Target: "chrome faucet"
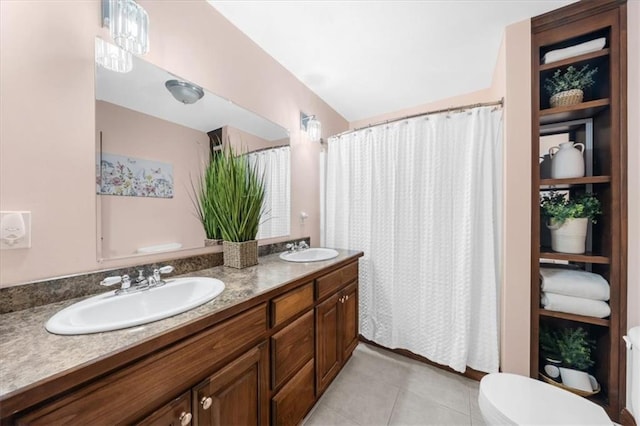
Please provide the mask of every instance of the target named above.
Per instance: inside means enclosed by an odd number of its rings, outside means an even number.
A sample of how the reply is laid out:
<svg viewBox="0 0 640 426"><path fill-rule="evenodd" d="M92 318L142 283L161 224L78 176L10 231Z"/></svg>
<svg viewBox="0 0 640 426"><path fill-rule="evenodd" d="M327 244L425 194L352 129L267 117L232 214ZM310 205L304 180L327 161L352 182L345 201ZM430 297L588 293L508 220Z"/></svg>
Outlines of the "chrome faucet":
<svg viewBox="0 0 640 426"><path fill-rule="evenodd" d="M128 275L108 277L103 280L100 284L104 286L111 286L122 282L121 288L115 291L115 295L126 293L147 290L151 288L162 286L166 283L162 278L161 274L168 274L174 271L174 267L168 265L160 268L154 269L152 274L145 278L144 270L138 270L138 277L134 280L133 285L129 276Z"/></svg>
<svg viewBox="0 0 640 426"><path fill-rule="evenodd" d="M115 294L120 294L125 293L130 291L131 287L131 281L129 275L123 275L121 276L116 276L108 277L101 281L99 285L106 286L110 286L121 283L120 289L116 290Z"/></svg>
<svg viewBox="0 0 640 426"><path fill-rule="evenodd" d="M289 252L294 252L302 250L310 248L308 247L310 246L306 243L307 242L303 240L298 243L289 243L285 246Z"/></svg>

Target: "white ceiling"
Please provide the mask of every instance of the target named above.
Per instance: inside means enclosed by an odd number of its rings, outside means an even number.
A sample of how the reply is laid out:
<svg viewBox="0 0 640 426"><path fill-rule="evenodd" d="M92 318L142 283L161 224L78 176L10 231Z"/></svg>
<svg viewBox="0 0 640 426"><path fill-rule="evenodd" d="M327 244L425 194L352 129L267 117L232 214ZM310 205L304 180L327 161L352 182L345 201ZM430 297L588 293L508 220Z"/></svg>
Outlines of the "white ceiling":
<svg viewBox="0 0 640 426"><path fill-rule="evenodd" d="M208 0L210 4L350 122L490 87L504 28L508 25L546 12L573 2L552 0L380 1L226 1Z"/></svg>

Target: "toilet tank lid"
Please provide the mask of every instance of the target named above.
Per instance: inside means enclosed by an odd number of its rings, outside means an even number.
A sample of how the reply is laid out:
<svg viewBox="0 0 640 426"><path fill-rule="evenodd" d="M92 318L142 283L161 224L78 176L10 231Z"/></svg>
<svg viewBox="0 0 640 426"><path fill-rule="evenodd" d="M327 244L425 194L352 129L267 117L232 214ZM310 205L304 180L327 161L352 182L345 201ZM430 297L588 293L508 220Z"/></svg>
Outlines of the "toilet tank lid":
<svg viewBox="0 0 640 426"><path fill-rule="evenodd" d="M491 405L515 424L534 424L538 425L553 424L599 425L611 423L603 408L581 397L546 383L523 376L506 373L494 373L486 376L481 380L480 392Z"/></svg>

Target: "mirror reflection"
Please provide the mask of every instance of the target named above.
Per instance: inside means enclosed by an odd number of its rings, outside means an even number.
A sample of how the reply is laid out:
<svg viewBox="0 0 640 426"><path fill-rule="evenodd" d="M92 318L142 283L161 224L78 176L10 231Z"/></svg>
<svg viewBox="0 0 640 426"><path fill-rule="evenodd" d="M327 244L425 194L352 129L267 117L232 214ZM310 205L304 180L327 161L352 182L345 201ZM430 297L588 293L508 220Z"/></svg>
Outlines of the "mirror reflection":
<svg viewBox="0 0 640 426"><path fill-rule="evenodd" d="M97 156L96 187L98 203L98 259L120 258L156 252L205 247L205 235L202 225L195 214L193 186L198 184L201 172L212 150L219 149L219 142L231 143L236 151L245 153L264 171L267 203L257 239L289 235L290 221L289 135L287 130L206 90L199 95L197 83L189 82L134 56L132 69L127 73L114 72L96 64L96 124ZM169 92L167 83L173 80L187 84Z"/></svg>

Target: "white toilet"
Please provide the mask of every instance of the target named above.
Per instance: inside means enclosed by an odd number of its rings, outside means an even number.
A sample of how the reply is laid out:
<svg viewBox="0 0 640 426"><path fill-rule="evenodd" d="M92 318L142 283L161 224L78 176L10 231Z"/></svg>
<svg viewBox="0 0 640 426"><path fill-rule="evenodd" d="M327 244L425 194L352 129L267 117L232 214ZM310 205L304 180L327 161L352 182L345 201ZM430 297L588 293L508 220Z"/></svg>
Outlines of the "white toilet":
<svg viewBox="0 0 640 426"><path fill-rule="evenodd" d="M504 373L488 374L481 380L478 401L485 422L490 425L613 425L603 408L582 397L543 382L519 375ZM634 347L628 354L629 366L627 370L628 380L628 409L637 419L640 408L640 346L640 326L629 331L629 345Z"/></svg>
<svg viewBox="0 0 640 426"><path fill-rule="evenodd" d="M478 401L485 422L489 425L613 425L603 408L579 396L546 383L523 376L506 373L495 373L487 375L481 380Z"/></svg>

